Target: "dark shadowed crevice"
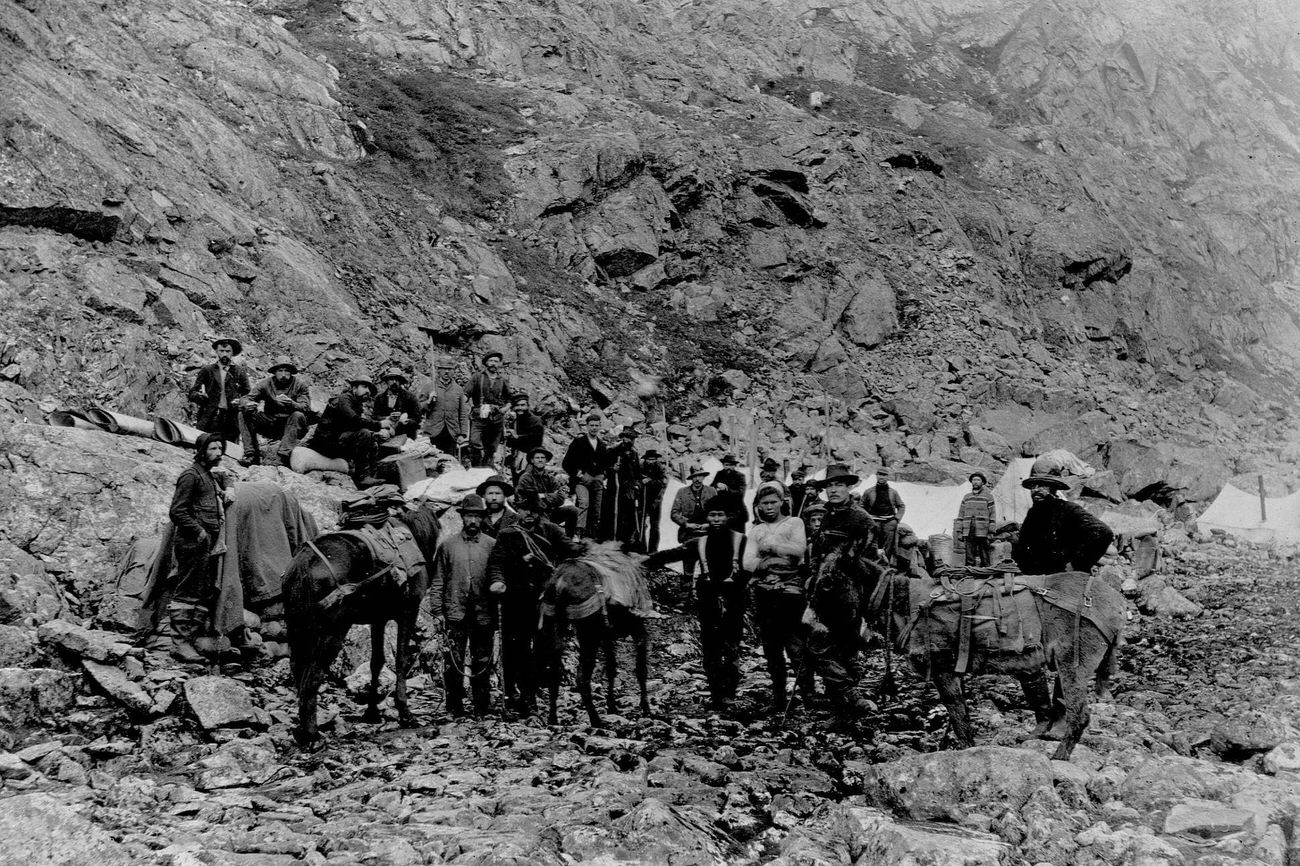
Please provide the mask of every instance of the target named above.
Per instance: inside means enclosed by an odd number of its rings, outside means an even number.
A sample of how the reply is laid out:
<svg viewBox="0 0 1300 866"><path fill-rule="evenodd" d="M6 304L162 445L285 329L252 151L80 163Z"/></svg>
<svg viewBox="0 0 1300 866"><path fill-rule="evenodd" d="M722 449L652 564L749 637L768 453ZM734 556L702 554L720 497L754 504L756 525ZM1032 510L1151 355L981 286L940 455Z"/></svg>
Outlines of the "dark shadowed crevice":
<svg viewBox="0 0 1300 866"><path fill-rule="evenodd" d="M113 240L121 225L121 217L62 206L30 207L18 208L0 205L0 226L18 226L50 230L71 235L86 240L106 242Z"/></svg>

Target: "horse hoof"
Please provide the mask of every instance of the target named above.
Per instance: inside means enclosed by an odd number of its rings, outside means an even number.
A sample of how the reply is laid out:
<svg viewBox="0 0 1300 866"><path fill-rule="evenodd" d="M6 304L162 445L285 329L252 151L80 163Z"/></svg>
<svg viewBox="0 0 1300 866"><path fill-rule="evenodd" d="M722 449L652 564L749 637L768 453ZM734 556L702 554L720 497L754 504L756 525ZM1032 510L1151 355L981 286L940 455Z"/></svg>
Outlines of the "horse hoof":
<svg viewBox="0 0 1300 866"><path fill-rule="evenodd" d="M593 714L589 719L590 726L593 728L602 728L605 726L602 718Z"/></svg>
<svg viewBox="0 0 1300 866"><path fill-rule="evenodd" d="M643 716L647 717L651 717L653 715L653 711L651 707L648 703L644 703L640 705L640 712Z"/></svg>
<svg viewBox="0 0 1300 866"><path fill-rule="evenodd" d="M361 722L369 724L380 724L383 720L381 713L375 708L370 708L361 716Z"/></svg>
<svg viewBox="0 0 1300 866"><path fill-rule="evenodd" d="M324 746L323 739L315 732L308 734L296 729L293 733L294 740L302 751L309 753L319 752Z"/></svg>
<svg viewBox="0 0 1300 866"><path fill-rule="evenodd" d="M549 714L547 718L547 724L551 726L558 726L558 718L556 714Z"/></svg>
<svg viewBox="0 0 1300 866"><path fill-rule="evenodd" d="M409 713L399 714L399 727L408 729L419 727L419 723L413 715Z"/></svg>

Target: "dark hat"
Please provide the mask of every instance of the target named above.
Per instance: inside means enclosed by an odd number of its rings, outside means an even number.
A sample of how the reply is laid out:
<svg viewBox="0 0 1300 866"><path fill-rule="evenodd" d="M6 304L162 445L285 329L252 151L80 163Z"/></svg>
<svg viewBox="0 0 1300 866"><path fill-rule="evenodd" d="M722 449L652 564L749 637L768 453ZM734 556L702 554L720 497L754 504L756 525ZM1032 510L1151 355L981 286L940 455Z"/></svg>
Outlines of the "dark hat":
<svg viewBox="0 0 1300 866"><path fill-rule="evenodd" d="M239 340L231 337L219 337L213 341L212 346L215 349L224 344L231 346L233 355L238 355L242 354L242 345Z"/></svg>
<svg viewBox="0 0 1300 866"><path fill-rule="evenodd" d="M401 384L406 385L409 381L403 372L398 367L393 367L386 371L381 377L381 381L398 380Z"/></svg>
<svg viewBox="0 0 1300 866"><path fill-rule="evenodd" d="M530 401L529 394L522 392L515 392L511 399L511 404L517 403L521 401L528 402Z"/></svg>
<svg viewBox="0 0 1300 866"><path fill-rule="evenodd" d="M779 470L781 465L774 457L766 457L762 465L763 470L768 471L774 471Z"/></svg>
<svg viewBox="0 0 1300 866"><path fill-rule="evenodd" d="M640 431L636 429L635 425L630 424L625 426L620 430L619 435L622 438L636 438L640 435Z"/></svg>
<svg viewBox="0 0 1300 866"><path fill-rule="evenodd" d="M373 380L367 374L359 374L349 377L347 381L350 388L359 384L363 384L368 386L371 394L374 395L378 389Z"/></svg>
<svg viewBox="0 0 1300 866"><path fill-rule="evenodd" d="M483 355L481 360L485 365L491 358L495 357L504 361L504 355L499 351L489 351Z"/></svg>
<svg viewBox="0 0 1300 866"><path fill-rule="evenodd" d="M972 480L977 476L987 484L988 480L986 475L981 471L973 471L968 477L968 481Z"/></svg>
<svg viewBox="0 0 1300 866"><path fill-rule="evenodd" d="M687 476L689 480L697 477L706 477L710 474L708 471L697 465L690 466Z"/></svg>
<svg viewBox="0 0 1300 866"><path fill-rule="evenodd" d="M728 454L722 457L720 462L724 465L733 466L740 464L738 458L732 454Z"/></svg>
<svg viewBox="0 0 1300 866"><path fill-rule="evenodd" d="M456 508L460 513L482 513L486 512L486 505L482 497L476 494L467 494Z"/></svg>
<svg viewBox="0 0 1300 866"><path fill-rule="evenodd" d="M536 490L527 490L520 493L515 499L514 506L516 510L527 510L540 512L543 511L540 496Z"/></svg>
<svg viewBox="0 0 1300 866"><path fill-rule="evenodd" d="M801 514L805 516L816 513L824 513L826 510L826 505L819 500L815 500L802 508Z"/></svg>
<svg viewBox="0 0 1300 866"><path fill-rule="evenodd" d="M662 456L658 450L653 449L649 449L642 455L642 459L661 459Z"/></svg>
<svg viewBox="0 0 1300 866"><path fill-rule="evenodd" d="M297 366L292 362L288 356L278 356L273 364L269 368L268 372L273 373L277 370L283 368L288 369L292 374L296 374L298 370Z"/></svg>
<svg viewBox="0 0 1300 866"><path fill-rule="evenodd" d="M841 481L851 487L856 486L860 481L860 477L852 472L849 466L845 464L831 464L826 468L825 477L817 483L821 486L837 481Z"/></svg>
<svg viewBox="0 0 1300 866"><path fill-rule="evenodd" d="M800 464L790 471L792 476L801 475L806 476L809 466L802 464Z"/></svg>
<svg viewBox="0 0 1300 866"><path fill-rule="evenodd" d="M481 483L476 489L476 493L480 496L483 496L488 488L494 486L499 487L503 492L506 497L513 496L515 491L513 485L501 475L492 475Z"/></svg>
<svg viewBox="0 0 1300 866"><path fill-rule="evenodd" d="M603 416L596 412L591 412L583 419L585 423L586 422L594 420L599 421L603 421Z"/></svg>
<svg viewBox="0 0 1300 866"><path fill-rule="evenodd" d="M547 449L539 446L532 449L528 452L528 457L530 461L536 454L544 454L549 460L554 458L554 454Z"/></svg>
<svg viewBox="0 0 1300 866"><path fill-rule="evenodd" d="M1031 475L1021 482L1021 486L1027 489L1037 485L1042 485L1058 491L1069 490L1069 484L1061 478L1057 476L1045 475Z"/></svg>

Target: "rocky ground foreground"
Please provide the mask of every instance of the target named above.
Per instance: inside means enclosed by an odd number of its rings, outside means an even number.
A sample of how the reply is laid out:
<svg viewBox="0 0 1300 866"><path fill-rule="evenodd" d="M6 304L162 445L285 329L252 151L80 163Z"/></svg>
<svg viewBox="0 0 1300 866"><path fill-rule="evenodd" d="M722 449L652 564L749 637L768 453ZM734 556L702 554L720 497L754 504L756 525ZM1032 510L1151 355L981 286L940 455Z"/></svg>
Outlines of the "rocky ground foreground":
<svg viewBox="0 0 1300 866"><path fill-rule="evenodd" d="M1092 726L1069 764L1049 761L1050 743L1014 744L1031 723L1013 681L989 677L975 682L972 696L982 746L942 752L945 718L930 686L905 673L902 694L853 726L835 725L818 702L780 726L758 714L765 678L751 644L740 706L732 719L706 713L696 634L664 585L661 600L669 615L656 623L651 718L611 717L600 731L585 728L573 694L565 692L559 727L493 718L452 723L443 714L441 691L424 669L412 681L420 729L400 730L390 709L383 725L362 724L349 669L365 659L351 649L324 701L329 745L314 755L297 749L290 733L295 702L284 659L242 670L185 666L74 621L39 579L8 578L1 587L0 704L10 721L0 731L0 863L195 864L639 863L922 864L1294 864L1300 861L1300 679L1295 679L1300 581L1292 561L1277 552L1165 530L1165 579L1195 602L1181 619L1146 615L1135 606L1115 702L1095 705ZM868 685L881 675L875 658Z"/></svg>

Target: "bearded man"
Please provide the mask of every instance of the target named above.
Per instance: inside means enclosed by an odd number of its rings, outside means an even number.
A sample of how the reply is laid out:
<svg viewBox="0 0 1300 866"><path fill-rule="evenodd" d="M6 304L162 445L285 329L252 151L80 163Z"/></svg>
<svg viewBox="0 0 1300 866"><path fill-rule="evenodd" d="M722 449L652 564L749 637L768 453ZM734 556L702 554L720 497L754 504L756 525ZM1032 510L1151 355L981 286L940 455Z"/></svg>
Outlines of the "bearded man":
<svg viewBox="0 0 1300 866"><path fill-rule="evenodd" d="M258 383L240 417L244 456L241 462L247 465L288 465L290 453L308 431L307 414L310 410L310 397L308 385L298 374L298 367L287 357L279 357L270 368L268 377ZM273 453L264 458L261 452L259 435L277 440Z"/></svg>
<svg viewBox="0 0 1300 866"><path fill-rule="evenodd" d="M1048 475L1032 475L1021 483L1029 491L1032 503L1021 526L1012 556L1022 572L1028 574L1053 574L1070 571L1090 572L1100 560L1114 539L1114 533L1105 523L1078 504L1058 497L1055 492L1069 490L1069 485L1059 477Z"/></svg>
<svg viewBox="0 0 1300 866"><path fill-rule="evenodd" d="M240 441L239 410L243 397L250 392L250 378L245 368L232 360L242 353L242 345L237 339L225 337L213 341L212 345L217 357L215 362L201 368L188 395L189 401L197 405L196 426L202 431L218 434L224 441Z"/></svg>
<svg viewBox="0 0 1300 866"><path fill-rule="evenodd" d="M177 478L168 517L174 527L172 555L178 571L172 595L173 611L187 608L194 613L181 617L173 613L172 620L183 638L190 639L205 631L217 589L211 564L211 556L225 519L225 507L230 501L223 477L213 471L219 464L225 451L225 442L216 434L204 433L197 439L194 460Z"/></svg>

